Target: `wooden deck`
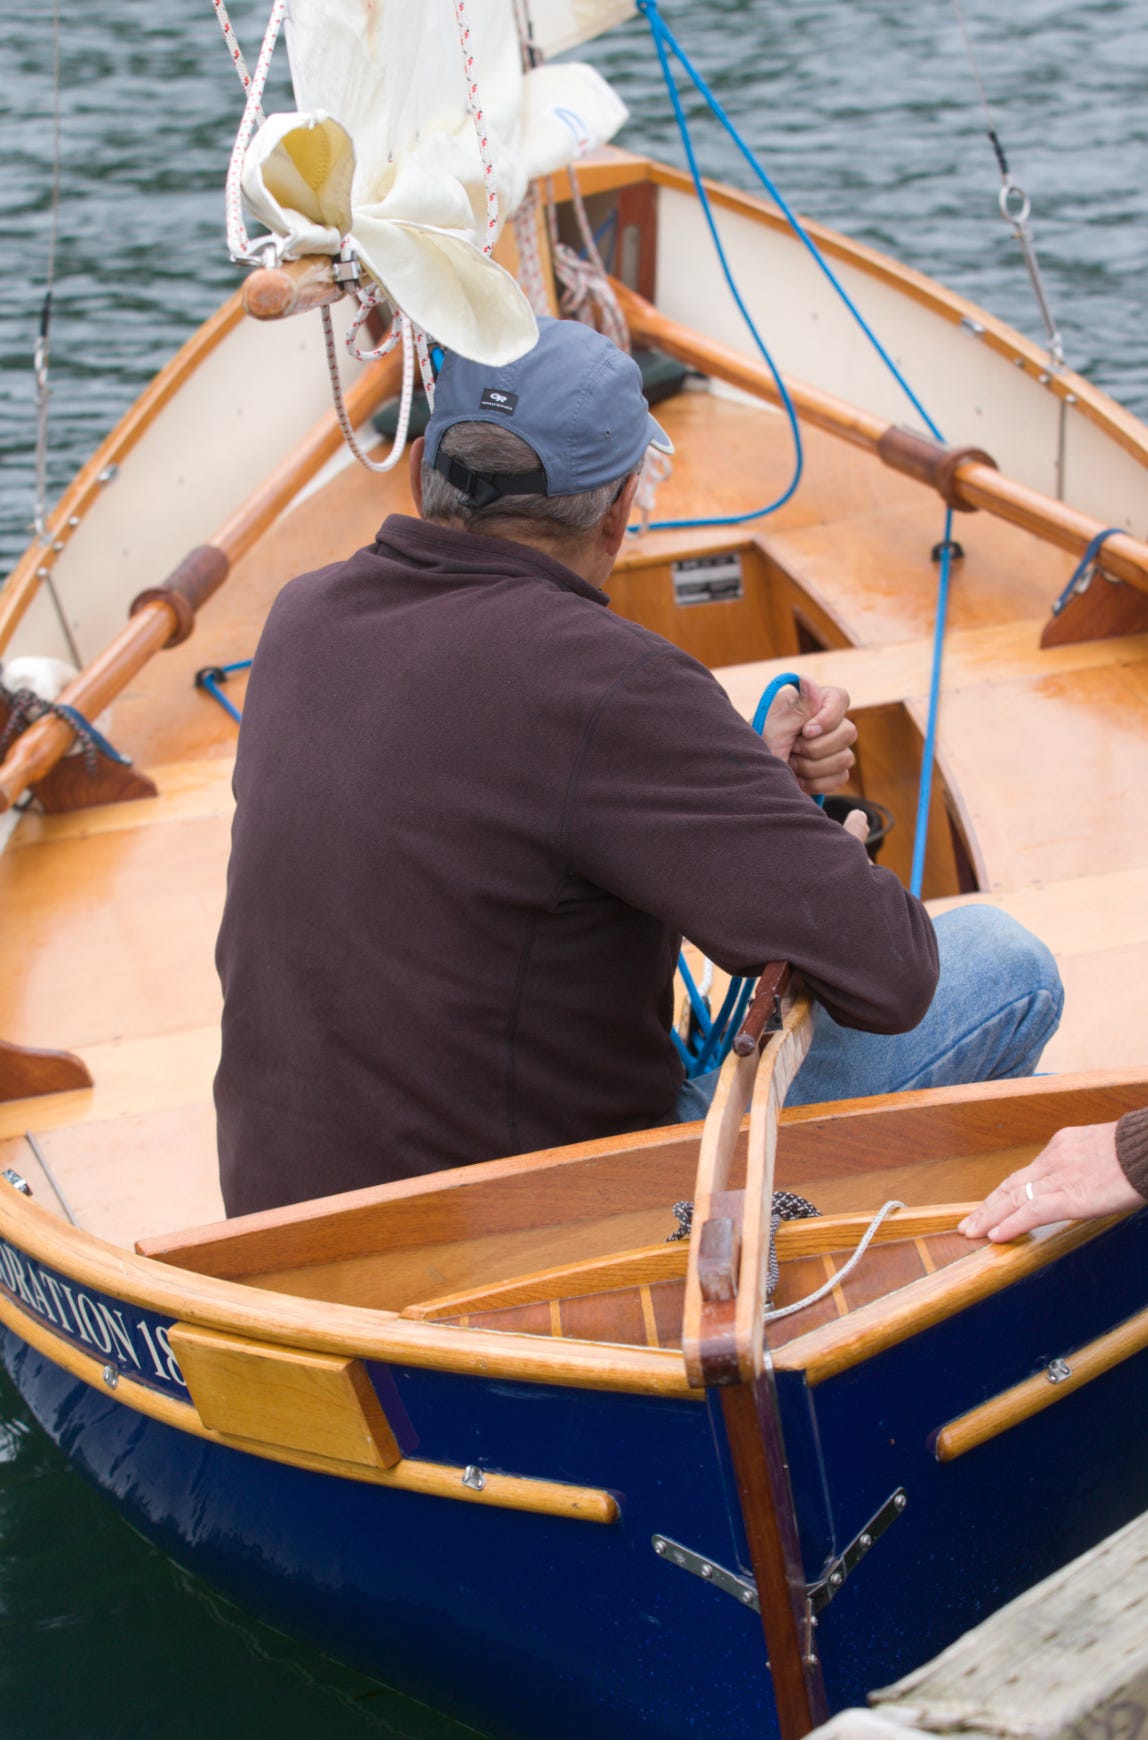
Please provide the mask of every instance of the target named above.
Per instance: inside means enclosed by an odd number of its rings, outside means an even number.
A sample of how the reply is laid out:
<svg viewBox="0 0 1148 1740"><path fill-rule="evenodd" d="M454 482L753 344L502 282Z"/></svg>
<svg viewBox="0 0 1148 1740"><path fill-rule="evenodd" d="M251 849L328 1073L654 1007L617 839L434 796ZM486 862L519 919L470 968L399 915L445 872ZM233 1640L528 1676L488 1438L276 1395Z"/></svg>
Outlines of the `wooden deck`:
<svg viewBox="0 0 1148 1740"><path fill-rule="evenodd" d="M196 669L250 657L270 600L293 573L334 560L370 539L388 511L409 509L405 477L374 477L348 464L279 519L201 612L193 638L149 663L114 707L112 736L158 784L158 798L53 817L25 815L0 859L0 895L12 965L0 992L0 1036L19 1044L75 1050L92 1069L93 1090L0 1105L0 1161L28 1175L42 1203L57 1201L24 1136L34 1135L79 1224L120 1243L219 1216L211 1103L220 1006L212 956L227 863L235 725L193 682ZM937 788L932 812L927 892L939 910L959 899L971 865L979 893L1032 926L1056 951L1069 993L1063 1028L1044 1058L1050 1071L1134 1068L1148 1062L1148 819L1140 799L1148 742L1148 635L1040 650L1040 632L1073 563L1026 533L980 514L956 516L964 557L954 569ZM792 664L850 688L860 729L859 786L897 815L883 861L907 874L919 747L925 717L936 573L930 550L942 531L943 509L931 493L822 433L808 433L804 488L778 516L741 529L651 533L627 546L615 574L613 603L719 668L734 702L748 714L769 675ZM659 518L745 511L773 494L789 466L787 430L777 414L713 393L689 391L658 408L684 459L657 501ZM670 563L721 548L741 552L744 596L737 602L675 606Z"/></svg>

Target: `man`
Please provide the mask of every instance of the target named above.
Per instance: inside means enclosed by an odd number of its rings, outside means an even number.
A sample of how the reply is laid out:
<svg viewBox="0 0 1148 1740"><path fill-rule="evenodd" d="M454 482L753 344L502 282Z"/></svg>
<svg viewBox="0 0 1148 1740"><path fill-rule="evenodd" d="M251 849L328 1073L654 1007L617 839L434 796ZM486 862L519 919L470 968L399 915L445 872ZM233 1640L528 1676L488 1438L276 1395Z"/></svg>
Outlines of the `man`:
<svg viewBox="0 0 1148 1740"><path fill-rule="evenodd" d="M222 1186L232 1214L446 1167L661 1124L678 1117L681 1069L670 1041L674 966L682 933L730 972L753 973L770 959L790 958L822 1003L817 1039L796 1090L814 1099L1031 1070L1059 1014L1059 981L1041 944L987 908L952 915L946 993L926 1018L939 966L930 919L890 872L871 866L859 838L826 818L801 787L834 786L847 774L852 734L840 692L780 696L763 741L737 716L709 672L659 637L608 612L602 589L624 536L646 447L670 445L644 405L637 366L597 333L572 322L543 321L536 349L504 369L446 358L425 440L411 454L417 519L392 515L370 548L286 587L271 610L251 674L235 772L237 808L218 963L225 995L222 1059L216 1085Z"/></svg>

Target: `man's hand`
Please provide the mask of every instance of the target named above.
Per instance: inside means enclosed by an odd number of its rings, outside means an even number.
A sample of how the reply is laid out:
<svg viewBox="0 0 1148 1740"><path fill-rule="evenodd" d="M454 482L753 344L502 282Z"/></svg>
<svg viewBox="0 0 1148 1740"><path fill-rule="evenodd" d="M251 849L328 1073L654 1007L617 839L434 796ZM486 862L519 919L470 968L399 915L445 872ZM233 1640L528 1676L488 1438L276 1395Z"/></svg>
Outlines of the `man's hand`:
<svg viewBox="0 0 1148 1740"><path fill-rule="evenodd" d="M1031 1163L1010 1175L957 1228L968 1238L987 1237L995 1243L1011 1240L1040 1226L1063 1220L1080 1220L1143 1208L1144 1200L1126 1178L1117 1158L1114 1123L1061 1129Z"/></svg>
<svg viewBox="0 0 1148 1740"><path fill-rule="evenodd" d="M779 690L768 713L762 735L771 752L790 766L803 790L812 795L832 793L845 783L855 759L852 748L858 736L856 727L846 715L850 698L844 690L834 687L824 688L803 676L799 691L789 684Z"/></svg>

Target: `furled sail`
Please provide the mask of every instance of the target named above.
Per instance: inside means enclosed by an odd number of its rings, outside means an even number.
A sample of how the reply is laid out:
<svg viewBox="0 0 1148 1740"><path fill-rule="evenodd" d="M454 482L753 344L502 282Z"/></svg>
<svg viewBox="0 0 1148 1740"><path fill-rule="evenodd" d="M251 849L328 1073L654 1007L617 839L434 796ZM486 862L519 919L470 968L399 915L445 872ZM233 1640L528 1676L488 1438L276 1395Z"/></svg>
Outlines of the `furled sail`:
<svg viewBox="0 0 1148 1740"><path fill-rule="evenodd" d="M243 194L252 213L280 238L283 256L337 251L348 236L366 272L416 325L462 355L494 363L512 360L530 347L536 335L533 313L514 279L483 251L524 198L532 178L562 169L588 148L609 139L626 117L626 109L594 68L579 63L541 64L524 71L516 0L290 0L286 35L298 112L269 116L250 143L243 167ZM540 0L531 13L534 45L543 52L577 43L633 9L619 0Z"/></svg>

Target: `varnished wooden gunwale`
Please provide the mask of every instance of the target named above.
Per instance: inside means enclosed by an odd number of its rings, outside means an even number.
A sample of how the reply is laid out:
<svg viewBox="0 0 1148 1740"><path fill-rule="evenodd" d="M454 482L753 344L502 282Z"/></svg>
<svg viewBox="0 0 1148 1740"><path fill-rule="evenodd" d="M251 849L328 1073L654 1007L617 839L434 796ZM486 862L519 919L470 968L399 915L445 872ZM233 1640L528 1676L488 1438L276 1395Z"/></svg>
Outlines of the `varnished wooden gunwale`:
<svg viewBox="0 0 1148 1740"><path fill-rule="evenodd" d="M906 1287L858 1309L839 1321L813 1330L780 1348L773 1357L777 1370L801 1370L810 1386L818 1385L1034 1273L1096 1237L1114 1223L1110 1220L1068 1223L1008 1245L994 1245L971 1250L969 1257L960 1263L928 1275Z"/></svg>
<svg viewBox="0 0 1148 1740"><path fill-rule="evenodd" d="M179 1269L113 1247L78 1228L69 1226L12 1189L0 1189L0 1235L18 1250L105 1294L200 1327L321 1353L534 1382L653 1395L691 1395L679 1358L662 1350L633 1350L570 1342L548 1357L531 1338L462 1330L400 1318L397 1313L271 1293Z"/></svg>
<svg viewBox="0 0 1148 1740"><path fill-rule="evenodd" d="M463 1482L464 1468L405 1457L386 1467L322 1456L306 1451L228 1435L206 1426L193 1402L182 1403L119 1372L113 1392L104 1377L105 1361L88 1355L56 1335L0 1292L0 1322L27 1344L107 1398L153 1420L203 1440L236 1449L261 1458L328 1475L460 1502L481 1504L497 1509L514 1509L601 1524L615 1523L620 1513L617 1501L610 1492L540 1479L484 1471L484 1486L479 1490Z"/></svg>

